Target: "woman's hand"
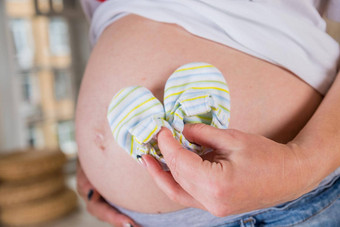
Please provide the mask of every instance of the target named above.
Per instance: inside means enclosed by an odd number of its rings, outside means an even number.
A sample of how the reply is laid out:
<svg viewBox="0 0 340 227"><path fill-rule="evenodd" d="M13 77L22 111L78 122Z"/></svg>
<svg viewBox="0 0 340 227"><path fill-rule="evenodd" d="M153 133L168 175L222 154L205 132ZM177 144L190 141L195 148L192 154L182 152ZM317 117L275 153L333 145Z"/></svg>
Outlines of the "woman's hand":
<svg viewBox="0 0 340 227"><path fill-rule="evenodd" d="M170 172L163 171L157 161L149 155L142 156L149 172L161 189L173 200L183 205L204 209L216 216L224 216L251 211L257 209L268 207L292 200L313 189L319 182L313 178L313 170L305 151L297 145L292 143L286 144L280 144L261 136L244 133L236 130L224 130L201 124L186 125L183 133L188 140L194 143L215 149L214 151L202 157L183 148L167 129L163 128L158 135L158 144L169 168Z"/></svg>
<svg viewBox="0 0 340 227"><path fill-rule="evenodd" d="M108 223L114 226L134 227L138 225L130 218L122 214L106 202L94 188L92 184L90 183L83 170L78 160L77 169L77 190L80 195L86 202L87 209L89 213L96 217L100 220Z"/></svg>

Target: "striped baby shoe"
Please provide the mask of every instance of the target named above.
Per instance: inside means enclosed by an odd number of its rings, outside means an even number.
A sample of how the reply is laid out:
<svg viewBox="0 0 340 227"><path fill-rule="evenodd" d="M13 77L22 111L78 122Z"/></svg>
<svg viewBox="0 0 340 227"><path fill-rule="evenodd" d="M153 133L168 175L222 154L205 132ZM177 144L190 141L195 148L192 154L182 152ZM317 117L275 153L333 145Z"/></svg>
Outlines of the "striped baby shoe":
<svg viewBox="0 0 340 227"><path fill-rule="evenodd" d="M164 107L152 94L148 89L140 86L133 86L122 89L115 95L110 103L107 116L112 133L118 144L122 147L133 157L137 159L144 154L150 154L160 161L164 169L168 169L157 145L156 135L162 127L166 127L170 129L175 137L184 147L201 155L210 151L210 149L193 144L186 140L182 133L184 124L189 123L204 123L215 127L224 129L228 127L230 116L230 99L229 90L222 74L218 69L211 65L206 63L189 63L178 68L169 78L165 86L164 99Z"/></svg>
<svg viewBox="0 0 340 227"><path fill-rule="evenodd" d="M207 153L209 149L193 144L186 140L182 133L184 124L189 123L204 123L219 128L224 129L228 128L230 116L230 98L229 89L223 75L217 68L212 65L207 63L196 62L184 65L177 69L166 82L164 96L165 118L174 130L176 139L187 149L194 151L200 155Z"/></svg>

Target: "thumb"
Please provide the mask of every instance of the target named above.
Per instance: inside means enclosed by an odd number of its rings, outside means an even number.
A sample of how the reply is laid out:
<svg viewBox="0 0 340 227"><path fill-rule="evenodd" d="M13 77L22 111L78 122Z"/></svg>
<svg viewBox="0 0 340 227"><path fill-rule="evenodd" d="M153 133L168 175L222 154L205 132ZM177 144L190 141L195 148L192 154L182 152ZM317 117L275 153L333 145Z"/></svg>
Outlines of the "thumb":
<svg viewBox="0 0 340 227"><path fill-rule="evenodd" d="M184 148L173 136L170 130L164 127L163 127L158 135L158 145L165 160L172 174L176 180L195 178L195 176L199 175L198 172L203 171L207 167L202 165L202 158L198 155Z"/></svg>
<svg viewBox="0 0 340 227"><path fill-rule="evenodd" d="M219 129L212 126L200 123L198 124L186 124L184 127L183 134L187 140L188 140L192 143L215 149L222 149L223 147L223 143L224 145L227 139L228 141L228 136L223 129Z"/></svg>

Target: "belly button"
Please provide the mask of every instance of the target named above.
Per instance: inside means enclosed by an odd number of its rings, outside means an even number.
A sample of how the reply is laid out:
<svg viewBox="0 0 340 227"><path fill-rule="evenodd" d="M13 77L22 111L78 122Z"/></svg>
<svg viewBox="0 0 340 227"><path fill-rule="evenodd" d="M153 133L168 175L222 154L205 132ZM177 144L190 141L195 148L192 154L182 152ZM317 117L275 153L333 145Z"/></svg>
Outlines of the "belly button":
<svg viewBox="0 0 340 227"><path fill-rule="evenodd" d="M104 151L106 148L105 144L104 143L104 137L102 133L96 133L95 138L95 142L96 146L100 148L100 150Z"/></svg>

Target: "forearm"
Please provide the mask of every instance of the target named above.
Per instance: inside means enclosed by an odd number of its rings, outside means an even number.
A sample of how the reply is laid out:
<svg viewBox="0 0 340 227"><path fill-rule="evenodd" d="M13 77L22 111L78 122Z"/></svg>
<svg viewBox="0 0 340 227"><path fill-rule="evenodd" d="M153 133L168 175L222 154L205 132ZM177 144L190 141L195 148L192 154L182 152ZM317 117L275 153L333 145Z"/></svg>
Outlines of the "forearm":
<svg viewBox="0 0 340 227"><path fill-rule="evenodd" d="M302 149L304 153L303 156L304 158L303 163L308 165L314 170L316 179L320 181L338 167L340 166L340 72L336 78L332 86L326 95L316 112L306 125L292 142L299 145Z"/></svg>

